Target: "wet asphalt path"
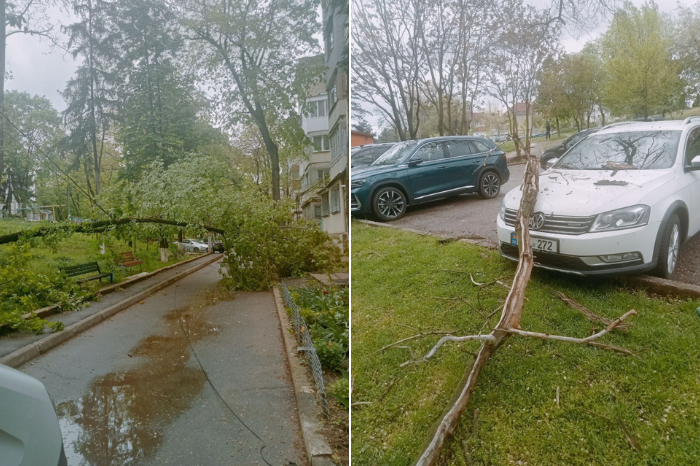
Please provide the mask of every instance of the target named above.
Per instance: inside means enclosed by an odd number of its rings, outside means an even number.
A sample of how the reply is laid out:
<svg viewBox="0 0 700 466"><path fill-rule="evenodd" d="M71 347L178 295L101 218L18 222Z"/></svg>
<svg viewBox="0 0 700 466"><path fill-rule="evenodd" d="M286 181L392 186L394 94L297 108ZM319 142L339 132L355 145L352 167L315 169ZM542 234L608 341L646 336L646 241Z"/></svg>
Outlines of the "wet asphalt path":
<svg viewBox="0 0 700 466"><path fill-rule="evenodd" d="M220 279L217 262L200 270L82 334L20 369L44 382L55 401L70 465L267 465L282 466L306 464L292 388L281 340L279 325L272 293L236 293L235 298L213 287Z"/></svg>
<svg viewBox="0 0 700 466"><path fill-rule="evenodd" d="M496 246L497 242L496 221L501 201L507 192L521 184L523 178L525 165L514 165L509 167L510 171L510 178L508 183L504 184L498 196L491 200L481 199L477 194L468 194L411 207L403 218L391 223L394 225L451 237L456 237L480 240L484 239ZM686 242L681 249L681 255L676 280L691 284L700 285L700 233Z"/></svg>

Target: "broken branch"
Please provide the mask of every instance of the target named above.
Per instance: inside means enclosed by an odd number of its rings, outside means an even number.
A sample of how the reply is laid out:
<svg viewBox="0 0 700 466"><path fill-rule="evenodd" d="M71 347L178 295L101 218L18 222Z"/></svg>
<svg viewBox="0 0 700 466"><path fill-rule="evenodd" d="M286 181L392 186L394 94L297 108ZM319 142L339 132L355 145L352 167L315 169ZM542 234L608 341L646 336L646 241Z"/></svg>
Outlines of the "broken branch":
<svg viewBox="0 0 700 466"><path fill-rule="evenodd" d="M613 321L607 317L601 316L588 309L587 307L568 297L563 293L559 291L554 291L554 294L571 308L580 312L591 322L595 322L602 323L609 326ZM616 328L621 331L626 331L630 325L626 324L621 324Z"/></svg>
<svg viewBox="0 0 700 466"><path fill-rule="evenodd" d="M629 317L637 314L635 310L631 310L626 313L611 323L604 329L586 338L579 338L548 334L536 332L526 331L514 328L503 329L504 332L535 338L562 341L576 343L583 343L585 344L593 341L608 333Z"/></svg>
<svg viewBox="0 0 700 466"><path fill-rule="evenodd" d="M389 345L387 345L377 350L378 353L401 343L422 337L430 335L439 335L437 334L443 335L455 333L457 331L432 331L434 332L429 332L417 334L407 338L401 339Z"/></svg>

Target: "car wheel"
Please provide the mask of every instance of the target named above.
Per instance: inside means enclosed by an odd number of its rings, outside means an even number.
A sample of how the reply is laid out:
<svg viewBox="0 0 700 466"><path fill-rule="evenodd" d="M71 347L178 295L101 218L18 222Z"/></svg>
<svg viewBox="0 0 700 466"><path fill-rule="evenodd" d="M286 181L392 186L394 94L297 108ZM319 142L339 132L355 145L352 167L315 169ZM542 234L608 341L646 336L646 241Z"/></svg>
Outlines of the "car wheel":
<svg viewBox="0 0 700 466"><path fill-rule="evenodd" d="M669 279L673 278L676 272L678 263L682 235L681 224L677 214L673 214L662 234L662 239L660 245L658 263L655 272L656 275L662 278Z"/></svg>
<svg viewBox="0 0 700 466"><path fill-rule="evenodd" d="M193 252L198 253L200 252L199 248L194 248Z"/></svg>
<svg viewBox="0 0 700 466"><path fill-rule="evenodd" d="M406 198L402 191L394 187L386 187L378 190L374 197L373 207L373 211L376 217L381 221L390 221L399 219L406 213L407 205Z"/></svg>
<svg viewBox="0 0 700 466"><path fill-rule="evenodd" d="M496 173L490 171L483 174L480 179L479 184L478 190L479 194L482 198L490 199L495 197L499 194L500 190L501 183L500 178Z"/></svg>

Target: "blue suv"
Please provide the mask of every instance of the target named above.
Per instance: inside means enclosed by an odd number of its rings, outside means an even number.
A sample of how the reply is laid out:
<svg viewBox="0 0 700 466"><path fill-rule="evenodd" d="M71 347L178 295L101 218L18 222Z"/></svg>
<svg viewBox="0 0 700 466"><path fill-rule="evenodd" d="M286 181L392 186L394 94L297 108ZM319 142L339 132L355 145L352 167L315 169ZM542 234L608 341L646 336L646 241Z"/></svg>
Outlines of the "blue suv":
<svg viewBox="0 0 700 466"><path fill-rule="evenodd" d="M462 194L478 192L483 198L494 198L499 194L501 185L509 180L509 173L505 154L490 140L478 137L439 137L415 141L406 141L395 145L369 166L352 171L351 190L351 210L353 214L372 214L382 221L389 221L401 218L406 212L407 206Z"/></svg>

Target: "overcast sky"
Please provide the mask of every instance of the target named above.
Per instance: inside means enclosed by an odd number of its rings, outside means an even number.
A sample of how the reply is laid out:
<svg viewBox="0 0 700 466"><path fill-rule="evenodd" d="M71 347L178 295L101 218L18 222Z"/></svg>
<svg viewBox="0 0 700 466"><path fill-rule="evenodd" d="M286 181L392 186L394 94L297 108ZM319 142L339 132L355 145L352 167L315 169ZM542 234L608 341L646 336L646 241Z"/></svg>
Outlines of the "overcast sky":
<svg viewBox="0 0 700 466"><path fill-rule="evenodd" d="M10 90L14 89L45 96L51 101L56 109L62 111L66 105L59 92L65 88L66 83L72 76L80 62L73 59L71 55L58 48L52 48L50 42L31 36L15 35L8 38L7 51L7 69L12 77L6 83L6 89ZM585 43L598 37L607 29L610 20L602 21L598 28L589 31L574 33L567 31L563 33L561 41L566 50L572 52L579 51ZM55 7L50 12L56 24L55 30L60 32L60 25L70 24L74 20L68 12ZM657 0L660 10L664 12L672 12L677 6L676 0ZM540 7L551 4L551 0L526 0L527 2ZM688 5L698 3L700 0L680 0L679 3ZM379 123L378 118L373 118L369 121L377 128ZM636 5L642 5L645 0L631 0ZM61 35L64 42L66 37Z"/></svg>
<svg viewBox="0 0 700 466"><path fill-rule="evenodd" d="M574 31L566 30L563 32L560 40L562 45L567 52L577 52L581 50L586 43L599 37L607 30L610 22L610 18L600 22L599 27L586 31ZM656 2L661 12L670 13L674 11L679 3L683 5L699 4L700 0L657 0ZM369 111L371 116L365 118L374 128L378 135L380 125L387 123L382 123L378 115L378 111L372 109L368 104L362 103L361 106ZM526 3L542 8L553 4L553 0L525 0ZM630 0L635 6L642 6L645 2L645 0Z"/></svg>
<svg viewBox="0 0 700 466"><path fill-rule="evenodd" d="M33 95L47 96L57 110L62 111L66 105L59 92L65 88L66 83L73 75L80 62L73 59L71 55L60 49L55 47L46 39L20 34L8 37L6 52L6 69L12 76L6 83L6 90L18 90L27 92ZM58 32L61 24L69 24L74 21L69 13L54 6L51 10L51 16L55 23L54 30ZM62 44L68 38L59 32Z"/></svg>
<svg viewBox="0 0 700 466"><path fill-rule="evenodd" d="M80 57L74 60L72 55L59 48L52 46L51 42L46 39L18 34L8 38L6 68L11 77L6 83L6 90L17 90L47 97L59 112L65 109L66 103L59 93L65 89L67 81L71 78L82 61ZM69 38L61 32L61 25L69 25L77 20L68 10L53 7L50 12L55 24L54 31L58 33L61 45L65 45ZM322 35L320 30L315 36L321 45L322 51ZM318 21L322 22L322 13L320 5L318 11Z"/></svg>

